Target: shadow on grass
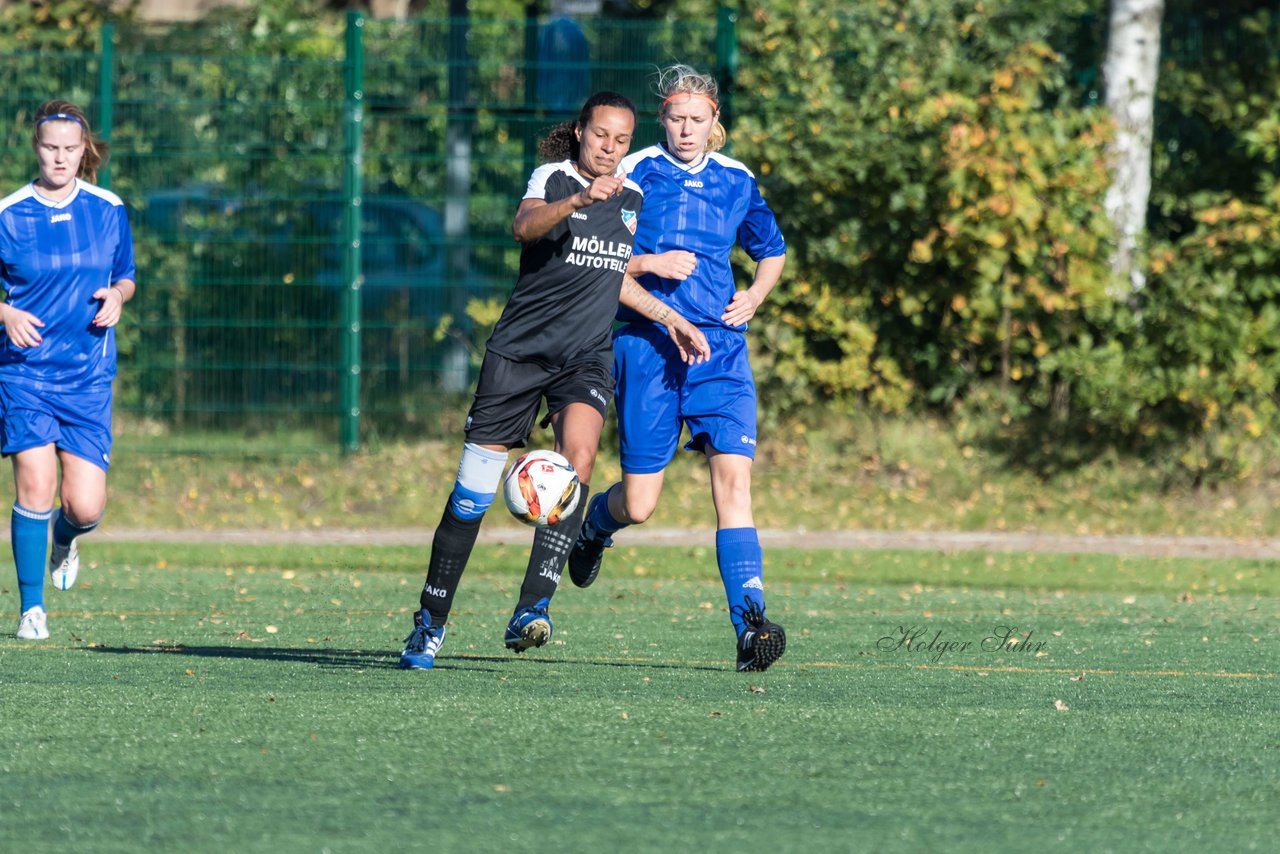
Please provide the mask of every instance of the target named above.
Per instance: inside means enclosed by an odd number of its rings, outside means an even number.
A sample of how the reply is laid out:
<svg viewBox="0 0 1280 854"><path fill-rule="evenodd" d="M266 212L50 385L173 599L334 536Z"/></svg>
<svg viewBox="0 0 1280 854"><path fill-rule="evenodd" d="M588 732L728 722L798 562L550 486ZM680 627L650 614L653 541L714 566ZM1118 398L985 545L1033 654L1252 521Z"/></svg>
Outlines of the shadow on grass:
<svg viewBox="0 0 1280 854"><path fill-rule="evenodd" d="M441 658L437 664L437 668L456 667L465 662L509 663L517 661L535 665L580 665L598 667L673 670L701 670L717 672L723 672L726 668L703 664L655 662L657 661L574 659L554 658L514 657L462 655L457 657Z"/></svg>
<svg viewBox="0 0 1280 854"><path fill-rule="evenodd" d="M200 646L173 645L150 647L128 647L97 646L86 648L87 652L117 654L167 655L214 658L311 663L334 668L370 668L393 669L398 668L398 653L321 648Z"/></svg>
<svg viewBox="0 0 1280 854"><path fill-rule="evenodd" d="M331 668L375 669L399 669L398 653L322 648L213 646L173 645L152 647L108 646L86 647L85 651L94 653L187 656L199 658L213 658L310 663ZM484 666L493 664L502 665L520 664L537 665L582 665L598 667L673 670L699 670L719 672L725 668L705 664L577 659L461 655L438 659L435 669L444 670L498 672L506 668Z"/></svg>

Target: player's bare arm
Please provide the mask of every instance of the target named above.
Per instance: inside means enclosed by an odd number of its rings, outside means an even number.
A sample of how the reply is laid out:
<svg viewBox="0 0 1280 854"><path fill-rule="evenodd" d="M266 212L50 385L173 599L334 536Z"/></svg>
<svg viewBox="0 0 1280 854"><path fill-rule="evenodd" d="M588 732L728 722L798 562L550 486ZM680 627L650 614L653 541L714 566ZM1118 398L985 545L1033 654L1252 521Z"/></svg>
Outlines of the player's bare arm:
<svg viewBox="0 0 1280 854"><path fill-rule="evenodd" d="M755 277L750 288L737 291L722 316L722 320L729 326L741 326L747 324L755 315L760 305L764 303L778 281L785 265L785 254L762 259L758 264Z"/></svg>
<svg viewBox="0 0 1280 854"><path fill-rule="evenodd" d="M93 295L94 299L100 300L102 304L93 321L95 326L108 328L116 325L120 320L124 303L130 300L136 291L136 283L130 279L121 279L107 287L98 289Z"/></svg>
<svg viewBox="0 0 1280 854"><path fill-rule="evenodd" d="M640 255L633 255L629 260L627 272L634 276L645 274L653 274L665 279L683 281L691 275L696 267L696 255L692 252L681 250L670 250L666 252Z"/></svg>
<svg viewBox="0 0 1280 854"><path fill-rule="evenodd" d="M512 225L512 236L519 242L526 243L543 237L575 211L620 193L623 187L623 177L602 175L597 177L579 193L551 203L541 199L526 199L521 202Z"/></svg>
<svg viewBox="0 0 1280 854"><path fill-rule="evenodd" d="M631 275L625 274L619 301L622 305L635 311L648 319L664 325L680 353L681 360L688 364L696 364L704 361L710 356L710 347L703 332L680 314L645 290Z"/></svg>
<svg viewBox="0 0 1280 854"><path fill-rule="evenodd" d="M42 342L42 338L36 327L43 327L44 323L38 318L28 312L13 307L5 303L0 303L0 324L3 324L6 335L16 347L23 348L36 346Z"/></svg>

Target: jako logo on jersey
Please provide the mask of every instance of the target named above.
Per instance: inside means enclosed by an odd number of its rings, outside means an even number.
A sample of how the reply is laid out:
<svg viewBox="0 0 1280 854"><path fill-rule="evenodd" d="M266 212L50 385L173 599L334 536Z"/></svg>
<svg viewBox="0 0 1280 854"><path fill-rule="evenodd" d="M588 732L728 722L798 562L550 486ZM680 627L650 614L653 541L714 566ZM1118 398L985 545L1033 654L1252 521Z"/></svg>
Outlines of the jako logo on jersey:
<svg viewBox="0 0 1280 854"><path fill-rule="evenodd" d="M634 235L637 227L637 213L633 211L622 209L621 214L622 221L632 235Z"/></svg>
<svg viewBox="0 0 1280 854"><path fill-rule="evenodd" d="M693 188L700 189L704 187L703 182L698 180L692 179L686 179L684 182L684 188Z"/></svg>
<svg viewBox="0 0 1280 854"><path fill-rule="evenodd" d="M604 396L595 388L589 389L589 394L593 397L599 400L603 403L607 403Z"/></svg>
<svg viewBox="0 0 1280 854"><path fill-rule="evenodd" d="M50 221L51 224L60 222L69 221L73 218L70 213L59 213L51 216Z"/></svg>
<svg viewBox="0 0 1280 854"><path fill-rule="evenodd" d="M756 445L756 440L752 438L745 435L739 436L742 444L752 445L752 446Z"/></svg>
<svg viewBox="0 0 1280 854"><path fill-rule="evenodd" d="M576 211L571 214L572 219L585 221L588 219L588 215L579 211Z"/></svg>
<svg viewBox="0 0 1280 854"><path fill-rule="evenodd" d="M763 586L761 578L758 576L753 576L742 585L743 589L756 589L763 590Z"/></svg>

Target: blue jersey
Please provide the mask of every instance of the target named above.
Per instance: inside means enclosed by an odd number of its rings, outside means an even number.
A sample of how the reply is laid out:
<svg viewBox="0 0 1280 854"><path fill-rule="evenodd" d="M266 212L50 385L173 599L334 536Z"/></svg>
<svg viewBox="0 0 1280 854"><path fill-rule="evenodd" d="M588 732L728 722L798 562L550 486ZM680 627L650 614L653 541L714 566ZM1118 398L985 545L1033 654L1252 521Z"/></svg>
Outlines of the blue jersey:
<svg viewBox="0 0 1280 854"><path fill-rule="evenodd" d="M693 168L671 155L663 145L654 145L626 157L620 168L643 189L645 202L635 237L634 254L652 254L675 250L691 251L698 257L695 271L684 281L663 279L649 273L636 278L648 291L696 325L729 328L720 320L736 290L729 254L737 241L754 261L785 254L785 242L772 212L761 197L754 175L743 163L714 152L710 152ZM628 323L643 320L639 314L621 307L617 319Z"/></svg>
<svg viewBox="0 0 1280 854"><path fill-rule="evenodd" d="M56 202L43 198L31 183L0 201L0 285L7 293L7 304L28 312L45 324L37 329L43 340L35 347L17 348L4 336L0 336L0 381L39 390L68 391L109 388L116 371L116 347L114 329L94 326L93 319L103 304L92 293L115 282L135 277L133 243L124 205L115 194L78 179L69 197Z"/></svg>

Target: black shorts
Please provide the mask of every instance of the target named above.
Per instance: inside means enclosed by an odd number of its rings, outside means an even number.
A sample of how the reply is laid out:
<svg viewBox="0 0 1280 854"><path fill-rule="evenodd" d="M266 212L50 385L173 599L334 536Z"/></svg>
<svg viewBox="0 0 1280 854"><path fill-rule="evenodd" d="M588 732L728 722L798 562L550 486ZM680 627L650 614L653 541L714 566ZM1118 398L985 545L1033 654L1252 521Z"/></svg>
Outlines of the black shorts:
<svg viewBox="0 0 1280 854"><path fill-rule="evenodd" d="M514 361L492 352L486 352L481 368L474 399L465 423L466 442L524 448L534 427L543 397L547 402L547 419L572 403L586 403L596 408L604 418L614 394L611 349L582 352L557 370L532 362Z"/></svg>

